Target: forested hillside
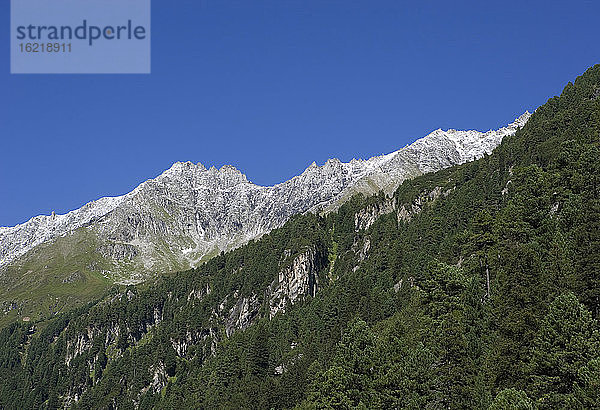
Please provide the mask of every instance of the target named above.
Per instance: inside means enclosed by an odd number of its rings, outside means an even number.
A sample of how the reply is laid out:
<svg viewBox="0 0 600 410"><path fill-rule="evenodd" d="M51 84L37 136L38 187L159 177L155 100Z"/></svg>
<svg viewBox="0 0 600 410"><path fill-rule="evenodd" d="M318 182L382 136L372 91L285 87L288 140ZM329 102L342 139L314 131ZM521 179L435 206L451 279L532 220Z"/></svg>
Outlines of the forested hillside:
<svg viewBox="0 0 600 410"><path fill-rule="evenodd" d="M600 167L600 67L595 66L536 111L523 129L505 139L493 154L473 162L403 182L392 198L356 196L331 215L297 215L281 228L237 250L220 255L194 270L166 276L149 286L117 288L97 302L46 321L13 324L0 330L0 407L5 408L344 408L569 409L600 408Z"/></svg>

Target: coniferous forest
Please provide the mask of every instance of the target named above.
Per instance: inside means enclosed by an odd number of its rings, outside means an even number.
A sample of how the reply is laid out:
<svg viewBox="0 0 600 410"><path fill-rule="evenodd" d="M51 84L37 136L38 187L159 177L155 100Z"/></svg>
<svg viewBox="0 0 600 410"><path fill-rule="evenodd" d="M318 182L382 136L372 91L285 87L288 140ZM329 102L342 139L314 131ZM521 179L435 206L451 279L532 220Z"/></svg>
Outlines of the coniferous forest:
<svg viewBox="0 0 600 410"><path fill-rule="evenodd" d="M98 301L38 323L15 322L0 330L0 408L108 408L131 409L137 408L462 409L600 409L600 125L600 68L598 64L564 88L563 93L538 108L525 126L480 160L403 182L392 198L355 196L337 211L326 215L296 215L281 228L234 251L219 255L195 270L162 276L148 285L116 287ZM309 260L313 291L273 313L269 298L272 283L298 260Z"/></svg>

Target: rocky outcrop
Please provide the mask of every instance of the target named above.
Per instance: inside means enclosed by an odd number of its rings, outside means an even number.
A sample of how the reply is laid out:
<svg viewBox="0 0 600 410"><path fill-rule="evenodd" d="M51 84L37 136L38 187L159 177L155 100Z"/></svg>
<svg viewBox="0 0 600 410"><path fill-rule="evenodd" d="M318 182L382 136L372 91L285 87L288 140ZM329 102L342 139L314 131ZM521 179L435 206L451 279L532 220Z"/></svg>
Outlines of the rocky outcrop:
<svg viewBox="0 0 600 410"><path fill-rule="evenodd" d="M281 311L285 311L286 306L293 304L298 300L307 295L314 297L318 289L319 284L318 275L319 270L324 266L324 261L315 248L311 247L297 256L284 268L279 271L277 279L273 281L266 292L269 303L269 314L271 318Z"/></svg>
<svg viewBox="0 0 600 410"><path fill-rule="evenodd" d="M245 329L251 325L253 321L257 316L260 308L260 303L256 295L238 298L237 301L231 310L228 318L225 324L226 335L229 336L236 331Z"/></svg>
<svg viewBox="0 0 600 410"><path fill-rule="evenodd" d="M396 204L394 198L386 198L386 200L370 205L362 209L357 213L356 213L354 218L355 222L355 229L357 232L361 230L365 230L369 228L380 216L387 214L393 213L396 209Z"/></svg>
<svg viewBox="0 0 600 410"><path fill-rule="evenodd" d="M315 296L319 285L318 273L325 265L324 259L315 247L311 247L296 256L290 261L284 263L276 278L265 291L265 303L268 303L268 313L270 318L281 311L285 311L285 308L306 296ZM237 291L222 301L218 309L214 314L216 318L225 314L224 325L227 337L239 330L246 329L258 318L262 304L257 295L245 296L240 296ZM284 262L291 256L289 252L284 255ZM233 301L233 305L228 311L225 307Z"/></svg>
<svg viewBox="0 0 600 410"><path fill-rule="evenodd" d="M362 241L357 237L355 237L352 249L356 255L357 259L359 263L365 260L367 257L371 247L371 242L369 237L365 237Z"/></svg>
<svg viewBox="0 0 600 410"><path fill-rule="evenodd" d="M412 218L414 216L420 213L425 205L426 204L434 201L443 195L444 197L448 196L453 189L442 191L442 188L439 186L428 192L424 192L413 201L409 204L403 204L399 206L397 214L398 222L408 223Z"/></svg>

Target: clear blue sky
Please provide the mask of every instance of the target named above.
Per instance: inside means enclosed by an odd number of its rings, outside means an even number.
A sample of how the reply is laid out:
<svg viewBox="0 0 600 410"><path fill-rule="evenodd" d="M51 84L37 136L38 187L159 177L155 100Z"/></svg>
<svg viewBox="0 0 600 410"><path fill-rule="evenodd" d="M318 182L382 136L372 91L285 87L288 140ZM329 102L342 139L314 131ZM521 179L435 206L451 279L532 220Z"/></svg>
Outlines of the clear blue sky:
<svg viewBox="0 0 600 410"><path fill-rule="evenodd" d="M314 160L321 165L329 156L346 160L391 152L439 127L486 130L504 125L524 111L537 108L588 67L600 62L598 21L600 1L529 2L445 1L246 1L152 0L152 75L9 75L9 1L0 2L1 37L4 44L0 58L0 226L15 225L39 214L64 213L100 196L125 194L146 179L156 176L178 159L218 166L229 163L240 169L256 184L275 184L299 173Z"/></svg>

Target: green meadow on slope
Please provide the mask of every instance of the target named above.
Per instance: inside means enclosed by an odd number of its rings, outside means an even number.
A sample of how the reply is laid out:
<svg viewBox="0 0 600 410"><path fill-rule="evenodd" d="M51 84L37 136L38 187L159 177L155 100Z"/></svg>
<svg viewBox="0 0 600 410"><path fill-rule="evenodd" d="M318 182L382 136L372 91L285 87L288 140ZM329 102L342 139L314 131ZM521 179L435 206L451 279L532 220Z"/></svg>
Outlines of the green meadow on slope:
<svg viewBox="0 0 600 410"><path fill-rule="evenodd" d="M4 311L0 318L0 327L24 318L39 320L51 318L58 313L83 305L102 296L110 287L113 282L101 276L104 262L97 257L94 251L96 247L93 236L89 234L85 228L79 228L75 234L58 238L50 243L38 246L17 264L13 264L5 268L0 277L1 290L0 295L0 304Z"/></svg>
<svg viewBox="0 0 600 410"><path fill-rule="evenodd" d="M403 182L391 200L384 195L370 197L356 196L329 216L297 215L281 228L234 251L217 256L197 269L168 276L142 288L113 289L99 300L41 323L13 323L0 330L0 407L7 408L281 408L408 408L579 409L600 407L600 162L600 68L597 64L536 111L526 126L481 160ZM302 298L271 317L267 290L280 272L309 251L319 280L316 295ZM229 312L241 299L258 305L249 325L228 332ZM371 214L374 223L360 223Z"/></svg>

